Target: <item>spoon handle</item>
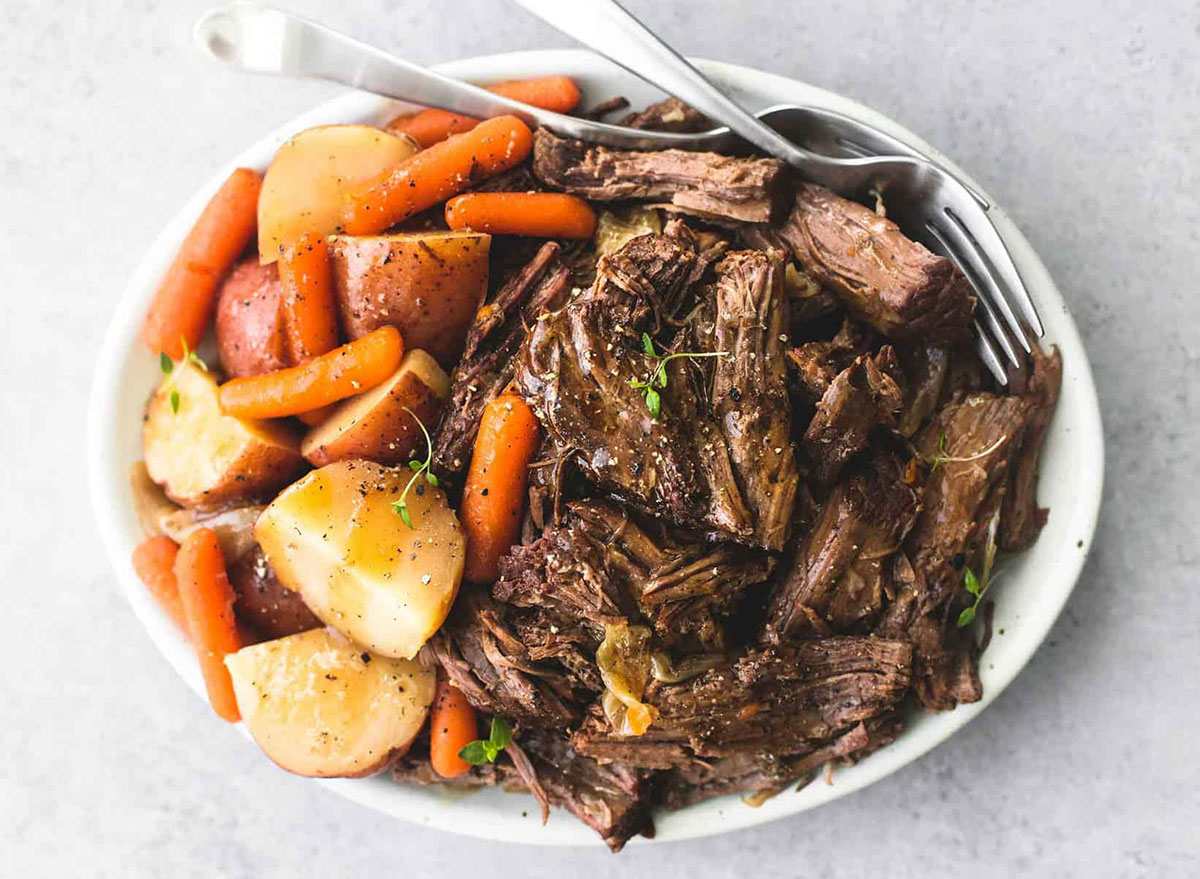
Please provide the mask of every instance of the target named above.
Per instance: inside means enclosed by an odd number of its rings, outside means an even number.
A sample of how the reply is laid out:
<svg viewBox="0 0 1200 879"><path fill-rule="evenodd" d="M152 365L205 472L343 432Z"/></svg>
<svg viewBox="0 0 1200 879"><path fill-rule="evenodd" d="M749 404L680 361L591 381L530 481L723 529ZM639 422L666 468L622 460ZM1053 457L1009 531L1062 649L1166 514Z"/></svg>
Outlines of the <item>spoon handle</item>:
<svg viewBox="0 0 1200 879"><path fill-rule="evenodd" d="M532 125L544 114L534 108L399 59L369 45L291 13L249 2L234 2L210 11L198 20L193 31L194 40L206 54L240 69L257 73L318 78L396 99L416 102L482 118L506 114L515 115Z"/></svg>
<svg viewBox="0 0 1200 879"><path fill-rule="evenodd" d="M724 125L763 150L799 167L808 164L812 154L792 143L764 124L715 87L691 64L660 39L614 0L516 0L524 7L557 29L688 104L719 124Z"/></svg>

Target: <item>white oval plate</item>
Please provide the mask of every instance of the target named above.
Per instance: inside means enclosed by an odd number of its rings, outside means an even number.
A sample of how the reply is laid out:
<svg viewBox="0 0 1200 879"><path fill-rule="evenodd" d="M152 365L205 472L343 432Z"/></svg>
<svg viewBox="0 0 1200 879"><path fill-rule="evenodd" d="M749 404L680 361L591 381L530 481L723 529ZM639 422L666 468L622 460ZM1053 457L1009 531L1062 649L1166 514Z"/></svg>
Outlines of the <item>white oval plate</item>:
<svg viewBox="0 0 1200 879"><path fill-rule="evenodd" d="M1006 576L996 592L995 632L981 666L983 701L938 715L916 714L899 740L852 767L837 770L833 785L813 784L799 793L785 793L754 809L731 796L656 816L657 840L679 840L748 827L806 810L870 785L927 752L979 714L1023 668L1056 620L1078 577L1094 532L1101 497L1103 462L1101 421L1091 371L1075 326L1054 283L1025 238L999 210L993 209L996 223L1040 309L1046 328L1046 342L1059 345L1064 361L1063 391L1042 459L1040 502L1051 509L1049 521L1033 548L1006 562ZM136 577L129 558L141 536L129 490L129 465L140 458L141 409L159 377L157 358L144 349L137 334L148 302L180 242L212 194L235 166L265 168L278 146L294 133L313 125L341 122L382 123L403 106L366 94L350 93L304 114L237 156L188 201L154 242L134 274L117 307L101 348L89 405L89 480L96 517L117 578L136 614L168 661L202 699L205 692L192 650ZM594 831L557 809L543 828L529 798L488 789L468 796L440 789L401 786L384 777L323 782L344 797L405 820L479 837L534 844L602 844ZM628 96L636 108L662 95L599 57L576 49L512 53L468 59L440 66L444 73L481 83L554 73L571 74L584 88L586 106L617 94ZM866 121L961 173L929 145L881 114L848 99L784 77L719 62L697 63L751 110L782 102L817 105Z"/></svg>

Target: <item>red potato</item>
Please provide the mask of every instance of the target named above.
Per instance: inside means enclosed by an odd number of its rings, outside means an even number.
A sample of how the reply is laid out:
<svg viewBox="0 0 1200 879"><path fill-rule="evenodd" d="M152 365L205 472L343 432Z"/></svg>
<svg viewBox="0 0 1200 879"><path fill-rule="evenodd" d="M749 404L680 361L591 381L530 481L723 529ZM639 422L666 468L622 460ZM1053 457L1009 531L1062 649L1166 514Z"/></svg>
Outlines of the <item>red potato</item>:
<svg viewBox="0 0 1200 879"><path fill-rule="evenodd" d="M356 339L386 324L398 327L408 349L423 349L449 370L462 353L466 333L486 294L488 285L488 257L491 239L490 235L466 232L433 232L375 236L331 236L329 242L335 289L343 328L350 339Z"/></svg>
<svg viewBox="0 0 1200 879"><path fill-rule="evenodd" d="M322 623L307 606L299 594L287 588L279 581L261 549L256 544L251 551L228 569L228 579L236 596L234 610L239 620L268 638L279 638L320 627Z"/></svg>
<svg viewBox="0 0 1200 879"><path fill-rule="evenodd" d="M418 349L409 351L395 373L382 384L341 404L306 435L301 444L301 454L317 468L342 459L363 458L386 464L403 464L414 458L423 459L426 453L425 438L416 419L430 431L436 425L450 390L450 378L430 355Z"/></svg>
<svg viewBox="0 0 1200 879"><path fill-rule="evenodd" d="M215 509L273 495L275 491L289 482L304 465L295 435L282 423L237 418L221 412L216 384L212 376L193 363L178 363L164 380L147 405L143 426L143 455L148 475L174 501L184 506Z"/></svg>
<svg viewBox="0 0 1200 879"><path fill-rule="evenodd" d="M219 359L224 372L233 378L257 375L288 367L282 311L283 295L277 267L274 263L263 266L255 256L239 263L223 283L219 291L215 323L215 330Z"/></svg>

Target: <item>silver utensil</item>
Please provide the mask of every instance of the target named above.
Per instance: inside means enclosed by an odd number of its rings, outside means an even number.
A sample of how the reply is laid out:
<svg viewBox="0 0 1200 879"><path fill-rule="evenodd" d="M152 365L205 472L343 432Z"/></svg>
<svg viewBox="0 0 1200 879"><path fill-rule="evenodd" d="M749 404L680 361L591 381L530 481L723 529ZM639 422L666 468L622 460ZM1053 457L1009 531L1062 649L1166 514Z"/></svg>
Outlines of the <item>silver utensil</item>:
<svg viewBox="0 0 1200 879"><path fill-rule="evenodd" d="M1025 366L1007 337L1011 335L1027 353L1032 349L1012 304L1016 305L1031 330L1039 336L1045 332L1030 296L1011 257L987 214L988 206L951 174L909 150L900 155L835 158L799 146L737 104L614 0L516 0L521 5L551 25L727 127L757 147L797 168L804 176L850 198L863 199L871 190L883 192L888 201L889 214L900 226L955 261L964 271L982 305L983 321L975 321L981 356L1000 382L1008 381L1000 355L1004 354L1018 370Z"/></svg>
<svg viewBox="0 0 1200 879"><path fill-rule="evenodd" d="M640 149L668 147L719 150L733 146L739 138L727 127L687 134L636 130L550 112L511 100L407 62L304 18L251 2L234 2L205 14L195 23L194 36L199 47L212 57L249 72L323 79L393 98L482 117L508 113L566 136L616 147ZM879 160L865 157L885 153L906 156L914 176L939 180L942 174L919 154L884 133L842 115L817 108L781 105L761 111L758 115L795 142L821 152L853 156L858 158L836 158L808 153L815 162L851 168L866 188L878 182L860 169ZM1005 375L995 345L1014 363L1020 362L999 321L1002 316L1014 336L1028 350L1024 330L1002 296L998 308L981 293L987 330L980 324L981 355L1000 381ZM956 227L938 238L932 229L920 238L962 264L954 248L973 243ZM915 218L902 216L896 196L905 197L899 186L888 181L889 213L908 231L924 231ZM729 101L661 42L660 47L685 66L724 101ZM987 210L987 201L959 184L960 191L970 197L979 211ZM970 276L979 289L993 279L990 272ZM848 195L863 197L865 192L849 192L850 181L842 178L843 187L830 186ZM1029 301L1030 324L1040 334L1041 326ZM778 134L772 135L793 150L798 148ZM571 10L590 5L573 0ZM1004 248L997 235L994 244ZM629 18L619 6L610 5Z"/></svg>

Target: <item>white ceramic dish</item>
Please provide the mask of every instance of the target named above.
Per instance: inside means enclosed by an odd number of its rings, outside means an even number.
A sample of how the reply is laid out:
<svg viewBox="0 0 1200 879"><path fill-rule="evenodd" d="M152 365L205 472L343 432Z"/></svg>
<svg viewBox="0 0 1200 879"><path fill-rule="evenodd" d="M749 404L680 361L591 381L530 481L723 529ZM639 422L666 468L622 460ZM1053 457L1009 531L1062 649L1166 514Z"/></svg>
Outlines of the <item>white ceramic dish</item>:
<svg viewBox="0 0 1200 879"><path fill-rule="evenodd" d="M979 714L1021 670L1044 639L1076 583L1094 532L1101 496L1103 461L1101 420L1089 365L1071 316L1046 269L1021 233L998 211L997 224L1040 308L1046 327L1046 341L1060 346L1065 364L1062 395L1043 455L1040 501L1051 509L1050 520L1034 547L1006 563L1007 573L996 594L995 636L982 661L983 701L940 715L915 715L899 740L855 766L837 771L832 786L816 783L798 793L787 792L754 809L732 796L657 817L658 840L677 840L743 828L807 810L871 784L935 747ZM159 376L157 359L143 348L137 335L146 305L178 245L219 183L237 166L264 168L278 146L292 134L313 125L338 122L380 122L398 111L399 104L353 92L306 113L238 155L185 204L150 247L119 302L100 352L89 407L89 478L95 513L117 578L140 621L171 664L202 699L204 691L194 654L133 573L129 559L141 536L128 487L129 465L140 457L140 412ZM601 844L595 833L568 814L556 812L543 828L530 798L489 789L467 797L433 788L404 787L382 778L323 782L341 795L391 815L446 830L499 840L535 844ZM513 53L469 59L441 66L445 73L481 83L551 73L569 73L585 88L585 105L618 94L627 95L636 108L662 95L601 58L578 50L557 50ZM697 63L752 110L783 101L827 107L870 123L945 163L946 159L923 141L882 115L845 98L781 76L716 62Z"/></svg>

